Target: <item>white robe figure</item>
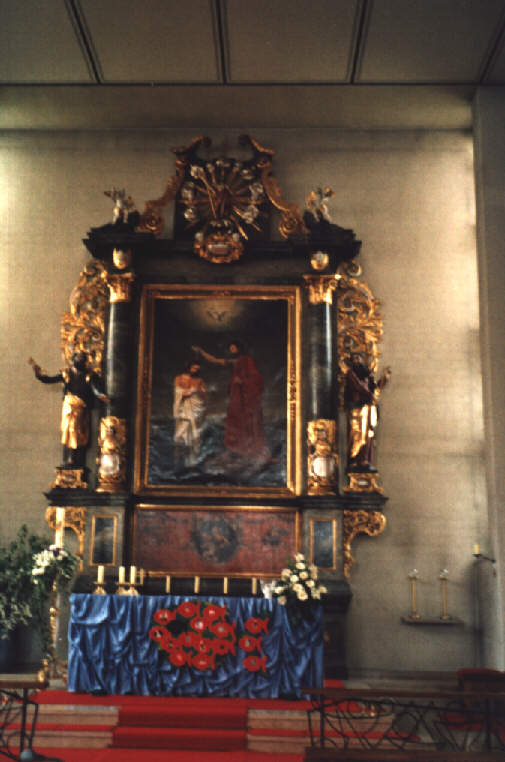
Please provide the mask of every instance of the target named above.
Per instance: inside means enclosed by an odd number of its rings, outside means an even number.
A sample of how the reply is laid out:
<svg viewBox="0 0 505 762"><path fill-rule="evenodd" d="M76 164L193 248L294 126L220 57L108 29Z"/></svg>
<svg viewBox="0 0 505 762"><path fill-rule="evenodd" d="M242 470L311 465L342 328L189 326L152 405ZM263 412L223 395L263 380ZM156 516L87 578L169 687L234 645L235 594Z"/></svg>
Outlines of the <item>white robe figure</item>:
<svg viewBox="0 0 505 762"><path fill-rule="evenodd" d="M175 424L174 442L176 450L176 460L183 461L186 466L195 465L199 457L202 427L206 409L206 387L204 381L197 374L199 366L195 364L190 367L189 371L176 377L174 383L174 396L173 413Z"/></svg>

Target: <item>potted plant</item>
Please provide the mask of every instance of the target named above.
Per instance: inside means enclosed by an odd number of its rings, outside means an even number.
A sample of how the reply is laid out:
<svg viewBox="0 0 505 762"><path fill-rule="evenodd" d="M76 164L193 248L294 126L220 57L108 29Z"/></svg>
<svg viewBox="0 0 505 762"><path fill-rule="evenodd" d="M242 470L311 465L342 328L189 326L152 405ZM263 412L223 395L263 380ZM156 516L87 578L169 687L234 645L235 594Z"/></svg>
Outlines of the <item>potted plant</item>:
<svg viewBox="0 0 505 762"><path fill-rule="evenodd" d="M23 524L14 540L0 549L0 646L4 646L4 658L10 662L15 661L17 656L11 648L5 655L5 644L13 641L13 637L20 626L27 625L40 637L43 654L46 655L50 646L50 637L48 604L54 583L60 589L64 588L73 576L77 559L65 550L54 548L47 538L29 533L28 528Z"/></svg>

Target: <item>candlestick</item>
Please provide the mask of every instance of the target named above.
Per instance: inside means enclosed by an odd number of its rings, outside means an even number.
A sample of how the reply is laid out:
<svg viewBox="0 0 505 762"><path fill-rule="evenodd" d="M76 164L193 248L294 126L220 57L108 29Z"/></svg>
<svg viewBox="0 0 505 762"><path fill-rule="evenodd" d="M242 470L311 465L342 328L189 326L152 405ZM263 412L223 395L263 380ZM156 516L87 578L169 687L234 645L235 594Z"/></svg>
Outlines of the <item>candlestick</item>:
<svg viewBox="0 0 505 762"><path fill-rule="evenodd" d="M136 566L132 566L134 565L130 566L130 584L133 585L136 583Z"/></svg>
<svg viewBox="0 0 505 762"><path fill-rule="evenodd" d="M228 578L226 575L223 579L223 594L226 595L228 594Z"/></svg>
<svg viewBox="0 0 505 762"><path fill-rule="evenodd" d="M145 577L145 571L142 567L139 571L139 582L140 586L143 586Z"/></svg>
<svg viewBox="0 0 505 762"><path fill-rule="evenodd" d="M409 614L409 618L414 619L420 619L420 616L417 610L416 582L418 577L418 573L417 569L412 569L408 574L408 578L410 579L411 587L411 611Z"/></svg>
<svg viewBox="0 0 505 762"><path fill-rule="evenodd" d="M165 593L168 594L170 593L171 587L171 579L170 575L167 575L165 581Z"/></svg>
<svg viewBox="0 0 505 762"><path fill-rule="evenodd" d="M104 580L104 567L103 565L99 565L97 569L97 583L99 584L103 584Z"/></svg>
<svg viewBox="0 0 505 762"><path fill-rule="evenodd" d="M441 582L441 597L442 607L441 620L447 620L451 618L447 611L447 586L448 570L444 569L439 573L439 578Z"/></svg>
<svg viewBox="0 0 505 762"><path fill-rule="evenodd" d="M199 576L195 576L194 579L194 593L197 594L199 593L200 587L200 578Z"/></svg>
<svg viewBox="0 0 505 762"><path fill-rule="evenodd" d="M125 584L125 567L120 565L119 570L118 583L121 584Z"/></svg>
<svg viewBox="0 0 505 762"><path fill-rule="evenodd" d="M251 591L253 596L256 596L257 594L257 578L255 577L253 577L251 581Z"/></svg>

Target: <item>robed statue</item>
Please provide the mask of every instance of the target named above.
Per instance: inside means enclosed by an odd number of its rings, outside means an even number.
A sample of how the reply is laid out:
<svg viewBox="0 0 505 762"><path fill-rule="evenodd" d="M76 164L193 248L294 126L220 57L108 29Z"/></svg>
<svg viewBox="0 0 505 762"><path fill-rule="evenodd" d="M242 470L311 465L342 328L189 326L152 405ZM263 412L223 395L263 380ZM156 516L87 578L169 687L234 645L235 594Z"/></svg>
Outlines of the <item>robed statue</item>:
<svg viewBox="0 0 505 762"><path fill-rule="evenodd" d="M71 366L54 375L48 375L41 370L40 366L30 359L36 378L43 383L51 384L56 383L63 383L63 401L61 419L61 443L63 447L63 461L65 467L80 468L85 465L85 454L90 434L90 411L95 398L107 403L109 399L102 390L100 377L88 369L87 354L81 350L73 353Z"/></svg>

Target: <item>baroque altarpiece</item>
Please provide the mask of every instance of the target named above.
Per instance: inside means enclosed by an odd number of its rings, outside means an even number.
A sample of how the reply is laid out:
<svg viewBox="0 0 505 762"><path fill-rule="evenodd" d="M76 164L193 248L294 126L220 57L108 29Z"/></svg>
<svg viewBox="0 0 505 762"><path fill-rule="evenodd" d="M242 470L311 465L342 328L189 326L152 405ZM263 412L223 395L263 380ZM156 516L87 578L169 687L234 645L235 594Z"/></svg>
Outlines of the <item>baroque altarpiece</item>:
<svg viewBox="0 0 505 762"><path fill-rule="evenodd" d="M141 214L122 190L108 191L115 202L112 222L91 230L84 242L93 257L81 274L62 320L62 347L68 370L52 378L37 370L40 380L64 382L68 420L62 415L64 459L48 492L47 522L54 528L57 508L65 507L65 525L78 535L82 574L94 577L99 564L112 579L119 565L142 567L144 592L162 592L168 575L173 593L191 594L197 577L201 594L222 593L224 578L229 595L261 594L260 583L277 577L289 558L300 551L317 567L328 592L324 599L325 675L345 675L344 618L350 599L351 543L359 532L374 536L383 532L385 498L373 456L379 397L388 373L376 379L382 323L378 302L362 278L357 260L361 245L354 233L331 222L328 210L329 189L311 191L304 210L285 200L273 172L273 151L243 135L233 157L213 149L209 139L199 137L188 146L174 149L176 169L161 197L147 203ZM80 442L70 430L71 404L95 407L96 426ZM89 394L72 393L71 382L80 374ZM168 215L173 210L173 230L167 235Z"/></svg>

